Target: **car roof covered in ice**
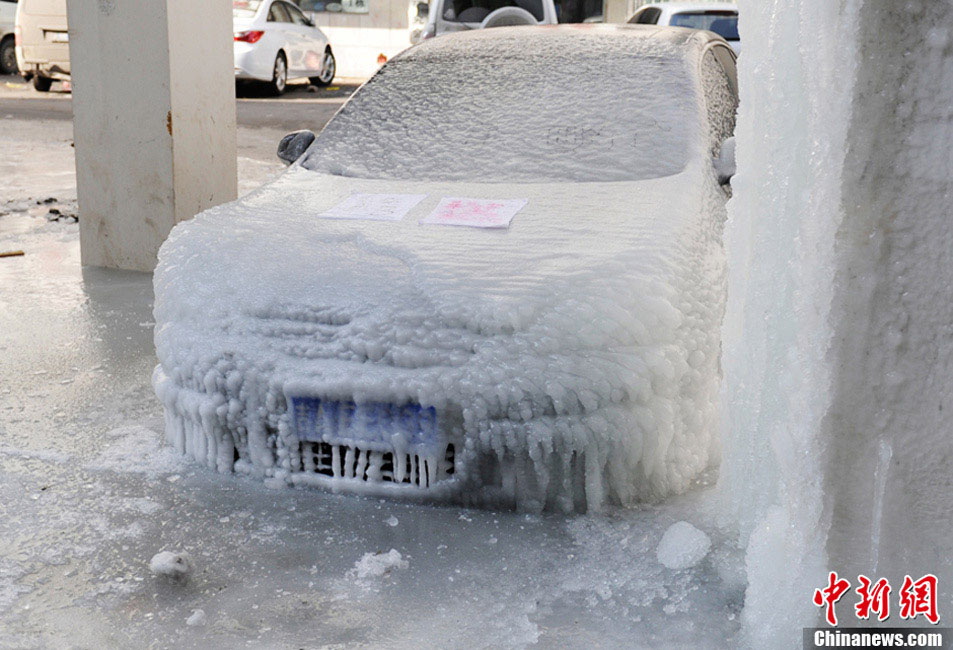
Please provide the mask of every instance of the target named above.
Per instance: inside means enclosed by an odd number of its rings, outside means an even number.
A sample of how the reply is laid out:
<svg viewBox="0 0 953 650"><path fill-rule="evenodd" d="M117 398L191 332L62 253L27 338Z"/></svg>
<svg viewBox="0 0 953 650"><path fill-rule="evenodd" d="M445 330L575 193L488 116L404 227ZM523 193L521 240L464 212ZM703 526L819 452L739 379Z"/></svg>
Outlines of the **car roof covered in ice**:
<svg viewBox="0 0 953 650"><path fill-rule="evenodd" d="M654 25L638 25L585 23L578 24L544 25L471 30L447 34L455 38L444 37L425 40L418 45L403 51L397 58L415 58L430 52L443 51L468 51L467 40L477 40L496 43L493 49L516 56L533 53L537 48L545 48L552 39L570 39L585 33L593 41L609 42L619 39L634 39L661 44L684 46L697 37L697 31L686 28L673 29ZM693 6L700 3L660 3L660 4ZM725 8L734 8L734 5L725 4Z"/></svg>
<svg viewBox="0 0 953 650"><path fill-rule="evenodd" d="M683 11L737 11L737 4L725 2L715 0L706 2L663 2L653 3L649 6L673 13Z"/></svg>
<svg viewBox="0 0 953 650"><path fill-rule="evenodd" d="M637 25L581 25L577 26L496 28L453 34L427 41L395 57L358 91L326 127L302 161L304 168L342 176L363 178L477 182L626 181L662 177L680 172L694 153L693 147L703 136L704 111L699 90L697 52L715 36L697 30Z"/></svg>

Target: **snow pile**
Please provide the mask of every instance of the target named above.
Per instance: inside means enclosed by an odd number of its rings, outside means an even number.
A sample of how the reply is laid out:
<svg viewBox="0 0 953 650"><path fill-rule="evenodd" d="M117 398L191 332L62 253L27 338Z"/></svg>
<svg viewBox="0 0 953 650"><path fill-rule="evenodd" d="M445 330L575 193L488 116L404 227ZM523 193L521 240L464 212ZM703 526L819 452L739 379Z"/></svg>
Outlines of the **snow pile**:
<svg viewBox="0 0 953 650"><path fill-rule="evenodd" d="M630 503L681 492L716 459L719 331L725 296L725 261L720 241L726 195L714 179L709 142L698 137L683 172L662 178L629 182L549 183L463 183L347 178L294 167L278 180L238 202L213 209L177 226L163 247L155 277L156 391L165 407L167 439L179 450L222 472L237 470L280 482L317 484L335 489L512 505L525 509L598 510L605 502ZM444 196L528 200L508 229L452 228L417 224ZM399 222L321 219L317 216L357 192L427 195ZM321 440L302 440L297 428L320 419L306 402L342 409L351 420L345 441L324 430ZM435 412L438 422L426 434L373 426L383 417L421 417ZM375 481L387 472L389 450L395 451L394 476L433 474L423 486ZM335 469L332 477L311 470L322 463ZM695 124L701 124L705 109L694 100Z"/></svg>
<svg viewBox="0 0 953 650"><path fill-rule="evenodd" d="M105 434L109 444L88 467L90 470L140 473L153 477L172 472L179 468L180 460L175 454L161 443L161 435L149 428L141 425L126 425L111 430Z"/></svg>
<svg viewBox="0 0 953 650"><path fill-rule="evenodd" d="M706 557L711 546L711 541L707 534L684 520L673 524L665 531L658 545L656 555L659 563L669 569L678 570L694 567Z"/></svg>
<svg viewBox="0 0 953 650"><path fill-rule="evenodd" d="M190 556L187 552L182 552L162 551L153 556L150 561L149 566L153 574L159 577L167 579L176 584L182 584L188 581L193 570L194 566Z"/></svg>
<svg viewBox="0 0 953 650"><path fill-rule="evenodd" d="M353 570L354 574L358 580L365 580L373 578L378 578L388 574L395 569L405 569L409 567L409 561L403 559L402 554L395 549L392 549L386 553L376 553L370 552L363 555L361 559L356 562Z"/></svg>
<svg viewBox="0 0 953 650"><path fill-rule="evenodd" d="M726 242L732 267L723 339L728 436L722 475L726 504L747 546L748 588L744 618L751 645L778 648L800 637L800 628L815 625L819 610L804 596L825 583L828 570L886 578L898 586L904 575L938 574L941 585L953 581L953 493L949 488L949 465L953 452L953 405L950 401L953 354L949 330L953 317L953 222L949 219L953 140L953 43L950 36L953 8L949 2L864 3L852 0L798 7L780 0L740 2L745 52L740 61L741 107L737 131L738 163Z"/></svg>

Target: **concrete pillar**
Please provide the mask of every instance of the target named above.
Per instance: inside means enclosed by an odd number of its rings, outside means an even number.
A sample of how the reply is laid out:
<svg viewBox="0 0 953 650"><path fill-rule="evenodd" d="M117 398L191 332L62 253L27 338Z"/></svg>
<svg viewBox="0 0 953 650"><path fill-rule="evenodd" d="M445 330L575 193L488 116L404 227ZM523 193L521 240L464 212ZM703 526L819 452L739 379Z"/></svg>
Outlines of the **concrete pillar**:
<svg viewBox="0 0 953 650"><path fill-rule="evenodd" d="M82 264L149 271L155 267L157 250L175 224L211 206L237 198L237 180L231 3L226 0L68 0L78 201L80 210L81 256Z"/></svg>

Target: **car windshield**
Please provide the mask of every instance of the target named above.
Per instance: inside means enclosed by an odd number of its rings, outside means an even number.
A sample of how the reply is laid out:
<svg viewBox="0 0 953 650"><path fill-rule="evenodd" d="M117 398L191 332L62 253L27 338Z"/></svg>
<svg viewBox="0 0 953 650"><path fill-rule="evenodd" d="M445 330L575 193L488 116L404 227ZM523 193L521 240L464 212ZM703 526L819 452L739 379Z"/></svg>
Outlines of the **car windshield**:
<svg viewBox="0 0 953 650"><path fill-rule="evenodd" d="M691 143L698 139L701 110L692 69L677 46L661 39L633 37L623 29L597 34L581 29L536 29L517 27L475 31L429 40L392 60L343 107L312 145L302 164L309 169L349 177L435 181L506 182L612 181L650 179L680 172L687 162Z"/></svg>
<svg viewBox="0 0 953 650"><path fill-rule="evenodd" d="M670 25L713 31L727 40L732 41L740 40L738 32L737 13L730 11L702 11L698 12L683 12L674 14L670 20Z"/></svg>
<svg viewBox="0 0 953 650"><path fill-rule="evenodd" d="M236 17L253 17L256 13L261 5L263 0L233 0L233 15Z"/></svg>

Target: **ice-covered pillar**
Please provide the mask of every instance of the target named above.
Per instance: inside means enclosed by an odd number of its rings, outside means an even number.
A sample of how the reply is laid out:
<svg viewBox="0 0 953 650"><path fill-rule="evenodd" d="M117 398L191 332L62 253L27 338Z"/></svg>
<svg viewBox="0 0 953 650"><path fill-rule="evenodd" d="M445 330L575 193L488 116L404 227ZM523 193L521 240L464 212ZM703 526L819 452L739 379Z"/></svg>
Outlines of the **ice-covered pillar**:
<svg viewBox="0 0 953 650"><path fill-rule="evenodd" d="M82 264L152 271L159 247L175 224L211 206L236 198L237 191L235 115L231 5L227 0L68 0L75 142Z"/></svg>
<svg viewBox="0 0 953 650"><path fill-rule="evenodd" d="M827 571L836 570L856 587L858 574L891 580L894 609L904 574L939 576L941 614L953 614L953 291L953 3L930 0L834 0L810 3L793 0L739 0L743 48L739 66L741 99L738 127L738 166L726 235L730 264L729 303L724 329L723 364L726 439L721 487L747 547L748 586L743 620L749 641L756 647L800 647L800 628L814 625L821 611L810 602L814 588L824 585ZM855 624L853 591L837 607L842 621Z"/></svg>

